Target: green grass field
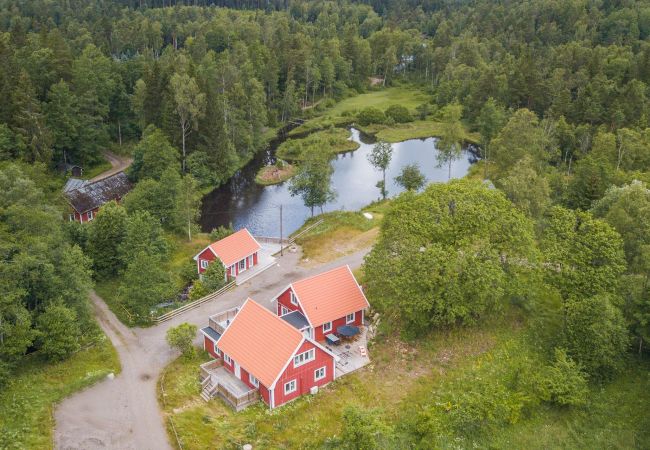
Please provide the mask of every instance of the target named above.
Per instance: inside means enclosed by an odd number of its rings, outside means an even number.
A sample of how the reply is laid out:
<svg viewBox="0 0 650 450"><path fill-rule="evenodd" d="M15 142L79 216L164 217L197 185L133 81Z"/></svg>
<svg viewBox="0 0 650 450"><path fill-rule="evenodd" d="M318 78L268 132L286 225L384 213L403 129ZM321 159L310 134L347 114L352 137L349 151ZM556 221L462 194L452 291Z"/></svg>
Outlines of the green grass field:
<svg viewBox="0 0 650 450"><path fill-rule="evenodd" d="M67 360L59 363L49 364L41 360L36 354L26 357L18 373L14 375L8 386L0 390L0 449L51 449L54 423L53 414L54 405L69 395L98 381L111 372L118 373L120 369L117 353L103 333L98 343L75 354Z"/></svg>
<svg viewBox="0 0 650 450"><path fill-rule="evenodd" d="M289 139L282 143L278 148L276 154L278 158L288 161L299 161L304 159L303 153L306 149L314 147L327 152L338 153L353 151L359 148L359 144L353 141L349 140L350 134L348 130L341 128L330 128L315 132L303 138Z"/></svg>

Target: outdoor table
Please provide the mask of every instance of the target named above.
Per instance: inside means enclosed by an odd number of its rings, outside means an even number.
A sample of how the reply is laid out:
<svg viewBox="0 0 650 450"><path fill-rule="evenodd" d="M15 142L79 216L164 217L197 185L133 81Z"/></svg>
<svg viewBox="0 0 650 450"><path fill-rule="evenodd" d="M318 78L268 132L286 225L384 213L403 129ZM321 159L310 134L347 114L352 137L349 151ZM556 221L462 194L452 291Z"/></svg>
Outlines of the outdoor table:
<svg viewBox="0 0 650 450"><path fill-rule="evenodd" d="M328 343L329 343L332 345L338 345L340 344L340 340L336 335L332 334L329 334L325 336L325 337Z"/></svg>

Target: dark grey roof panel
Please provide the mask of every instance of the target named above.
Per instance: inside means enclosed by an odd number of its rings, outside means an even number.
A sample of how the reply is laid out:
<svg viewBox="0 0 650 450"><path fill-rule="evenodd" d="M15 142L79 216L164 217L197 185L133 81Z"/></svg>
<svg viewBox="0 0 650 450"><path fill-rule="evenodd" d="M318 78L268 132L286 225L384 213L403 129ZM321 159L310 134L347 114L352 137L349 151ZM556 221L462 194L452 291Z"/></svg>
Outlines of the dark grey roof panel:
<svg viewBox="0 0 650 450"><path fill-rule="evenodd" d="M204 333L214 340L215 342L219 340L221 336L222 335L210 327L206 327L201 329Z"/></svg>
<svg viewBox="0 0 650 450"><path fill-rule="evenodd" d="M300 311L294 311L280 317L294 327L299 330L309 327L309 323L305 317Z"/></svg>

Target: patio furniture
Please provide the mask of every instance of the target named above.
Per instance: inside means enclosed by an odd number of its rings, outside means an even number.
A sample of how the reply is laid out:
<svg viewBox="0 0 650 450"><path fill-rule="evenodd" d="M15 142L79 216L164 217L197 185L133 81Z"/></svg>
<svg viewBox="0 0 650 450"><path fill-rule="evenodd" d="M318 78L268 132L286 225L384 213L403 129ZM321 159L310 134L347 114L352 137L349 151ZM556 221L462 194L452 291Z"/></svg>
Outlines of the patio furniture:
<svg viewBox="0 0 650 450"><path fill-rule="evenodd" d="M351 337L357 335L360 331L358 327L349 325L343 325L345 326L341 326L337 327L337 334L344 337Z"/></svg>
<svg viewBox="0 0 650 450"><path fill-rule="evenodd" d="M333 334L329 334L325 336L327 342L332 345L336 346L340 344L341 341L340 340L336 335Z"/></svg>

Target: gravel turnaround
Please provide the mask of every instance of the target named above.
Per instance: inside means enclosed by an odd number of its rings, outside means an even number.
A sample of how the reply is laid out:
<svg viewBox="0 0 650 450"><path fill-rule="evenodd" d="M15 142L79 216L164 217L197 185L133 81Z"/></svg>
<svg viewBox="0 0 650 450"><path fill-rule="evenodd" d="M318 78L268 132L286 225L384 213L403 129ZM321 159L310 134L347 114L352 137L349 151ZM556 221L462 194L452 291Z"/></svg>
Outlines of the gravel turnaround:
<svg viewBox="0 0 650 450"><path fill-rule="evenodd" d="M160 450L172 448L167 435L157 400L157 382L163 368L179 355L169 347L164 336L168 329L186 321L200 327L206 326L209 315L240 305L249 297L270 308L272 299L291 282L347 263L353 268L360 266L368 249L366 249L315 268L306 269L299 266L300 253L287 253L282 257L278 257L278 264L218 298L154 327L146 328L128 328L120 322L96 293L91 292L91 299L98 322L118 352L122 370L114 379L107 378L89 388L70 396L55 408L54 448L65 450L119 449L124 450ZM201 346L200 336L197 332L196 343Z"/></svg>

